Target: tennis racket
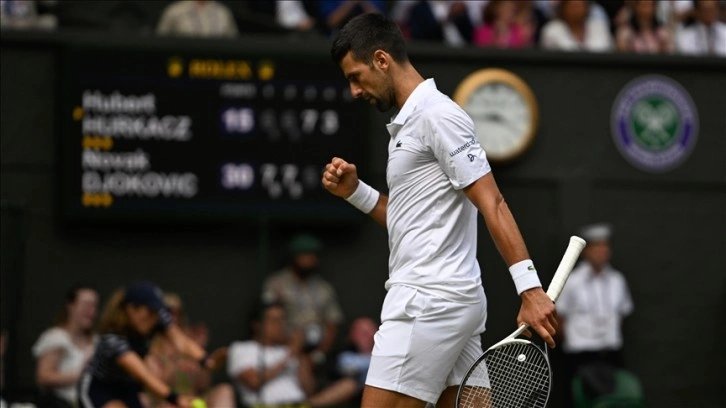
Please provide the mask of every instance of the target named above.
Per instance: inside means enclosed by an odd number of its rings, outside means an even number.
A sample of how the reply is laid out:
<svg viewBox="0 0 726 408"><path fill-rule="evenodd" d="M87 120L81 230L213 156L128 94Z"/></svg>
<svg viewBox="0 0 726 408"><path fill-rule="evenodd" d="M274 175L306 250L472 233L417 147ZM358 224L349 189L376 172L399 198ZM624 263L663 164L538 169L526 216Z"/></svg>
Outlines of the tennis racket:
<svg viewBox="0 0 726 408"><path fill-rule="evenodd" d="M513 333L488 349L471 367L464 378L457 394L456 408L545 408L550 393L552 373L545 345L544 350L528 340L518 338L528 327L524 323ZM584 240L573 235L547 291L547 295L555 302L558 298L585 244Z"/></svg>

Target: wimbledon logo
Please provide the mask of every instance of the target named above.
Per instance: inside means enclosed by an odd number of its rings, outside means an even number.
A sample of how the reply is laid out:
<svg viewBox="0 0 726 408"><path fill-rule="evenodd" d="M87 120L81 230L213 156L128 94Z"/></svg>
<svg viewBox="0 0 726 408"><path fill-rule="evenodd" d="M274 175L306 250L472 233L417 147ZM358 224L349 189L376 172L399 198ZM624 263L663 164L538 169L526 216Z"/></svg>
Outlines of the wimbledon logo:
<svg viewBox="0 0 726 408"><path fill-rule="evenodd" d="M654 173L661 173L675 168L685 161L695 146L698 132L698 115L694 104L689 94L675 80L662 76L650 75L637 78L626 85L617 97L612 110L612 133L616 145L626 160L639 169Z"/></svg>

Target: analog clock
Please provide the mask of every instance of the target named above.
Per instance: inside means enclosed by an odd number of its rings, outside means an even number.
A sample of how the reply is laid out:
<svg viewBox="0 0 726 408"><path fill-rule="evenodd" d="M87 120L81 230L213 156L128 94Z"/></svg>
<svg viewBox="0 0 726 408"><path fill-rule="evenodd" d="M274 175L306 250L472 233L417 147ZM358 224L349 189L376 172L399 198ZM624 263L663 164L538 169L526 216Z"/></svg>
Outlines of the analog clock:
<svg viewBox="0 0 726 408"><path fill-rule="evenodd" d="M453 98L473 119L476 135L491 162L500 163L511 161L522 155L533 142L538 122L538 107L533 92L523 80L511 72L500 69L484 69L473 73L464 79L457 88Z"/></svg>

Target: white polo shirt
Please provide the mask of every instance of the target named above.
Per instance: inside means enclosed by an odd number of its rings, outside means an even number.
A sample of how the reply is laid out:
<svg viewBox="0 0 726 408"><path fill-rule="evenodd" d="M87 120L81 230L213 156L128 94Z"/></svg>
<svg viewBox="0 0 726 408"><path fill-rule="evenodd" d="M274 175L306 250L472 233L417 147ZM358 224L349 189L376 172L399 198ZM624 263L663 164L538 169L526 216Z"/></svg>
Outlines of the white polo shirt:
<svg viewBox="0 0 726 408"><path fill-rule="evenodd" d="M473 121L462 109L447 96L438 91L432 78L419 84L387 127L391 136L387 169L389 196L387 207L387 225L389 236L389 278L386 284L386 290L393 285L404 285L416 288L423 292L456 302L473 303L480 301L481 273L476 257L477 239L477 210L461 190L491 171L485 154L475 136Z"/></svg>
<svg viewBox="0 0 726 408"><path fill-rule="evenodd" d="M238 378L243 371L253 368L260 370L263 366L267 368L275 366L287 357L290 349L286 346L262 346L255 341L244 341L242 342L234 342L229 346L227 365L228 374L239 391L242 401L245 405L252 406L256 404L264 404L279 405L303 402L306 397L299 380L298 373L299 363L297 359L291 360L285 369L275 377L266 381L259 390L254 390L247 387Z"/></svg>
<svg viewBox="0 0 726 408"><path fill-rule="evenodd" d="M592 268L588 262L581 262L570 275L556 306L558 314L565 319L563 351L571 353L588 351L615 350L622 348L621 322L623 318L631 313L633 309L633 303L625 279L621 273L607 265L599 274L595 274Z"/></svg>

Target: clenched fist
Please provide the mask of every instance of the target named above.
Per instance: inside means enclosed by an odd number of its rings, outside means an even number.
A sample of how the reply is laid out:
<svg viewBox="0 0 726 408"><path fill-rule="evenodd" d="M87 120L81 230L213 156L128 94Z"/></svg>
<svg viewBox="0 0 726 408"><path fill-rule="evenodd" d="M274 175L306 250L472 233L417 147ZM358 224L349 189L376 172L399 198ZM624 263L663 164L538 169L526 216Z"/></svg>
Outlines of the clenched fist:
<svg viewBox="0 0 726 408"><path fill-rule="evenodd" d="M340 158L335 157L327 164L323 173L322 180L323 186L332 194L345 199L355 192L359 182L357 172L356 166Z"/></svg>

